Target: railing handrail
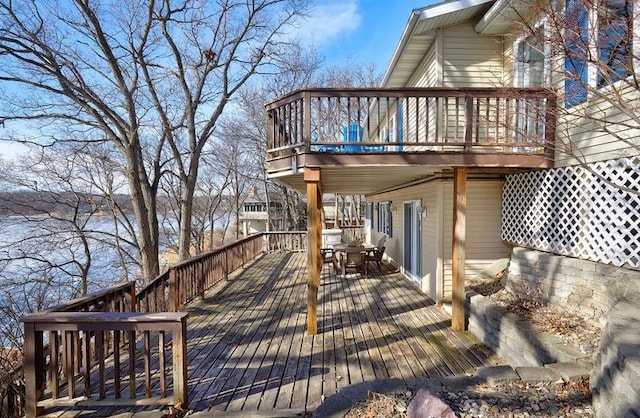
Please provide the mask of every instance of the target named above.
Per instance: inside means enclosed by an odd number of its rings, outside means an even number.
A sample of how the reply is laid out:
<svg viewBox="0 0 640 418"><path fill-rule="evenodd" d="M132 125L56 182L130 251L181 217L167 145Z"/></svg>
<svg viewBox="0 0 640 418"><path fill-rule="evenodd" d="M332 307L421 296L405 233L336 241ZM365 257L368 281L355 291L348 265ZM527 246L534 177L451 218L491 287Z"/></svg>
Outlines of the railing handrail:
<svg viewBox="0 0 640 418"><path fill-rule="evenodd" d="M180 292L185 285L180 283L181 276L171 273L186 269L188 274L201 275L197 280L205 281L207 274L201 264L218 255L232 253L239 249L243 251L234 262L226 265L224 279L237 268L256 256L260 252L269 250L269 240L264 238L280 235L301 236L307 231L274 231L255 234L175 264L158 276L137 293L135 291L135 282L131 281L106 288L86 296L78 298L26 316L21 319L25 324L25 335L36 332L33 325L47 323L55 324L58 330L71 329L86 329L88 323L102 324L104 329L117 330L130 329L131 324L144 322L150 324L156 321L171 321L176 318L183 318L186 313L154 312L135 312L137 307L143 306L138 299L150 288L154 287L163 289L167 286L172 286L174 292ZM48 346L40 340L34 356L47 357ZM178 388L179 398L186 397L186 379L182 388ZM198 292L204 292L207 288L204 283L196 285ZM119 311L94 311L96 307L107 309L122 309ZM12 374L17 376L25 367L20 367ZM174 347L174 349L186 350L185 345L181 343L181 347ZM179 365L180 369L186 374L186 365ZM31 393L30 398L37 399L40 395ZM177 310L177 305L172 305L173 311ZM31 329L27 332L26 327L30 325ZM146 326L138 326L143 331ZM26 347L26 352L34 347ZM33 334L28 338L36 338ZM38 384L42 383L38 377ZM155 325L150 328L155 330ZM245 249L250 250L246 254ZM181 278L187 280L186 276ZM184 353L180 355L184 358Z"/></svg>
<svg viewBox="0 0 640 418"><path fill-rule="evenodd" d="M296 90L267 103L264 108L268 111L295 100L304 99L306 94L309 98L318 97L389 97L459 97L483 97L487 96L496 97L555 97L557 93L553 89L541 87L474 87L464 88L442 87L423 87L379 88L305 88Z"/></svg>
<svg viewBox="0 0 640 418"><path fill-rule="evenodd" d="M136 333L143 332L145 336L144 350L145 354L144 376L145 398L150 399L150 404L163 404L168 402L166 398L166 371L164 367L164 332L168 331L172 333L173 371L173 398L170 402L175 406L187 406L188 399L187 384L186 334L186 322L188 312L155 314L129 312L40 312L22 317L25 329L25 407L27 416L38 416L40 406L51 405L67 405L75 402L76 382L75 375L80 372L82 363L82 376L84 380L84 397L90 398L93 393L99 395L101 404L132 405L137 404L136 364L135 345L131 343ZM106 335L112 332L115 339L119 337L119 332L128 332L130 336L129 347L129 383L130 399L127 401L120 398L119 359L116 363L117 373L111 384L115 387L115 399L105 400L105 383L104 378ZM150 339L149 332L157 332L161 334L158 342L160 354L160 398L151 399ZM55 367L49 369L49 379L55 383L51 399L43 401L39 398L44 394L46 385L45 358L43 354L45 332L49 332L49 338L54 338L52 360ZM62 398L58 390L60 379L60 372L57 366L59 353L58 332L66 345L62 372L66 374L68 397ZM88 366L92 352L97 356L100 377L99 390L91 387L92 367ZM67 353L82 353L82 357ZM75 338L69 334L75 332Z"/></svg>
<svg viewBox="0 0 640 418"><path fill-rule="evenodd" d="M267 104L267 161L275 161L291 157L291 164L298 164L297 154L311 154L363 154L404 153L427 154L438 152L449 155L455 152L478 154L516 154L537 155L552 160L555 140L555 114L557 106L556 91L547 88L493 87L461 88L435 87L410 87L406 88L307 88L295 91Z"/></svg>
<svg viewBox="0 0 640 418"><path fill-rule="evenodd" d="M130 281L111 286L92 293L88 295L79 297L48 308L45 310L39 312L60 312L81 311L88 310L87 307L94 306L96 302L108 298L112 295L122 292L126 290L135 289L135 281ZM86 307L84 309L80 307Z"/></svg>
<svg viewBox="0 0 640 418"><path fill-rule="evenodd" d="M170 265L168 269L174 269L183 267L194 263L203 259L211 256L225 251L231 248L235 247L258 237L265 233L263 232L261 233L256 233L240 239L233 242L200 254L193 256L189 258ZM159 278L162 274L158 276Z"/></svg>

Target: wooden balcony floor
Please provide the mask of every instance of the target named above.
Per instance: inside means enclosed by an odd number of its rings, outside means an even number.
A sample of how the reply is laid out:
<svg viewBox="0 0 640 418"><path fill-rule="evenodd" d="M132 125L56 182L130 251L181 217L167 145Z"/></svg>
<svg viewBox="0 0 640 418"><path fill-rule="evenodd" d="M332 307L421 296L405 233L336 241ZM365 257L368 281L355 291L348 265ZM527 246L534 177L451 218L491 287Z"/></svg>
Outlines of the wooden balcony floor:
<svg viewBox="0 0 640 418"><path fill-rule="evenodd" d="M336 276L330 264L324 264L318 304L318 336L306 336L306 253L277 252L264 256L207 297L189 307L188 336L188 350L189 409L214 415L224 412L287 410L292 413L315 410L324 399L346 386L369 380L391 378L409 379L471 374L479 367L497 364L500 360L469 333L451 331L449 316L399 274L384 274L376 269L366 279L358 274L350 274L343 278ZM64 416L74 415L68 409Z"/></svg>

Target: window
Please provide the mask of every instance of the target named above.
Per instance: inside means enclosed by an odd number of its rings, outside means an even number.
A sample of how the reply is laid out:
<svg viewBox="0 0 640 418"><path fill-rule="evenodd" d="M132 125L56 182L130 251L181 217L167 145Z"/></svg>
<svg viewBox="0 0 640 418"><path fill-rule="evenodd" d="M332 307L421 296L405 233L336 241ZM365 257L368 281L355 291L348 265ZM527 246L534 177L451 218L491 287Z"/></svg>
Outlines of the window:
<svg viewBox="0 0 640 418"><path fill-rule="evenodd" d="M369 221L369 225L372 225L373 223L373 203L371 202L367 202L365 208L365 219Z"/></svg>
<svg viewBox="0 0 640 418"><path fill-rule="evenodd" d="M392 236L392 211L391 202L379 202L377 206L378 211L377 216L378 214L377 231L383 233L390 237Z"/></svg>
<svg viewBox="0 0 640 418"><path fill-rule="evenodd" d="M565 30L565 106L569 107L586 101L589 87L598 88L607 86L632 74L633 30L633 0L598 0L592 3L581 0L566 0L565 19L567 23Z"/></svg>
<svg viewBox="0 0 640 418"><path fill-rule="evenodd" d="M522 38L516 41L515 49L516 53L515 61L515 78L514 83L515 87L538 87L546 84L545 80L546 76L545 66L545 48L540 39L536 36L531 35Z"/></svg>
<svg viewBox="0 0 640 418"><path fill-rule="evenodd" d="M244 211L247 212L265 212L266 210L266 204L264 203L245 203L244 206Z"/></svg>
<svg viewBox="0 0 640 418"><path fill-rule="evenodd" d="M633 32L631 24L632 2L628 0L609 0L598 6L598 29L597 40L598 56L600 64L597 83L598 87L610 84L631 75L631 47L632 42L631 37Z"/></svg>
<svg viewBox="0 0 640 418"><path fill-rule="evenodd" d="M514 87L540 87L549 84L549 66L548 58L550 54L549 48L542 38L546 38L544 25L539 25L533 34L517 39L514 45L515 56L514 75ZM518 143L539 142L544 136L544 124L540 122L540 115L546 113L545 105L536 99L527 100L517 99L515 103L515 127ZM513 149L517 152L530 152L529 147Z"/></svg>
<svg viewBox="0 0 640 418"><path fill-rule="evenodd" d="M584 102L587 96L588 74L587 60L589 49L588 24L588 17L587 10L583 3L583 0L567 0L565 21L568 23L565 29L565 70L566 74L565 81L565 105L569 107Z"/></svg>

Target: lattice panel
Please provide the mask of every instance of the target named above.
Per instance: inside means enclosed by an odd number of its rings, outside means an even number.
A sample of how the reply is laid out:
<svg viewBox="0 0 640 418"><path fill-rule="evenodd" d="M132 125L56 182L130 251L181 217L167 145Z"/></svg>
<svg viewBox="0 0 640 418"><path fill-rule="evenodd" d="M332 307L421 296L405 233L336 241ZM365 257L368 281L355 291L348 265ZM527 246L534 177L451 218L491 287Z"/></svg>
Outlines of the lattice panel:
<svg viewBox="0 0 640 418"><path fill-rule="evenodd" d="M503 192L502 235L503 240L525 247L617 266L640 268L640 158L626 158L580 166L528 172L507 177Z"/></svg>

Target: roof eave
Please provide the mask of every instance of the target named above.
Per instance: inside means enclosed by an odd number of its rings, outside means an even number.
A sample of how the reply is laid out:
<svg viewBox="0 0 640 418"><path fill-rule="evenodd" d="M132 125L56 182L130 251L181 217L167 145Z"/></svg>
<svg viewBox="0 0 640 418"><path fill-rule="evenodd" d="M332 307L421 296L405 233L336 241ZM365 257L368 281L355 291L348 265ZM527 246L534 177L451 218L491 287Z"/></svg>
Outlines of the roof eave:
<svg viewBox="0 0 640 418"><path fill-rule="evenodd" d="M493 2L496 0L457 0L453 1L449 0L437 4L417 9L413 9L404 30L399 43L396 47L389 65L384 74L381 84L382 87L386 86L389 82L404 52L412 37L416 35L416 27L420 22L442 16L446 14L458 12L470 8Z"/></svg>

